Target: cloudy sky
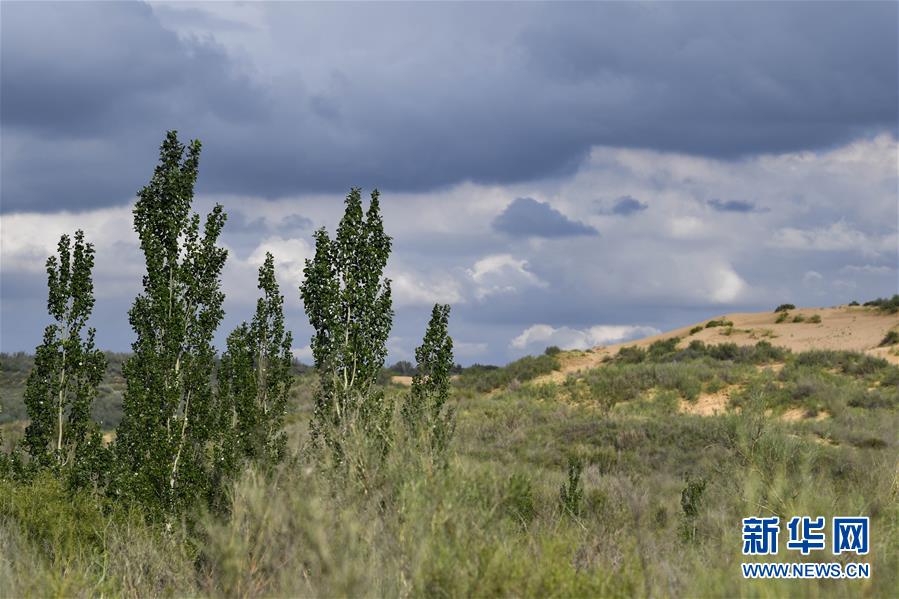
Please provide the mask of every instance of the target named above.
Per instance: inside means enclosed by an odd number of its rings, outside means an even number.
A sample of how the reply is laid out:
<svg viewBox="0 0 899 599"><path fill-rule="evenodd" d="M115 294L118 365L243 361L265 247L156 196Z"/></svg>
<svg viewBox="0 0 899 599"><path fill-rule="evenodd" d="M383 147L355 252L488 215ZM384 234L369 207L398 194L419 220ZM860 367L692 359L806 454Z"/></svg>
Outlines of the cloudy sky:
<svg viewBox="0 0 899 599"><path fill-rule="evenodd" d="M584 347L641 336L731 311L769 309L781 302L823 306L897 293L898 92L897 3L424 4L176 3L1 3L2 151L0 201L0 350L32 350L47 323L44 263L60 234L82 228L97 247L95 324L102 347L126 351L133 338L125 313L139 288L143 265L129 214L136 191L150 178L166 129L204 142L196 207L204 212L220 201L230 216L222 242L231 250L223 282L228 296L220 338L254 310L256 269L267 250L276 256L299 357L308 359L309 328L296 290L315 227L334 229L350 186L381 189L386 225L395 242L387 273L393 280L396 314L390 360L410 358L434 302L450 302L458 362L502 362L547 346Z"/></svg>

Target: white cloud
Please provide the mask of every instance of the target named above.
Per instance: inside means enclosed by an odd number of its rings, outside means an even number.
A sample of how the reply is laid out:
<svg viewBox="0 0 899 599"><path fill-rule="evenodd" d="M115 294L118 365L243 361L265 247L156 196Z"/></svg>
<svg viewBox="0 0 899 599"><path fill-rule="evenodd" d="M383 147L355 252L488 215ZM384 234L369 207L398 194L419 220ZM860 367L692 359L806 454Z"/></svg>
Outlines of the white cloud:
<svg viewBox="0 0 899 599"><path fill-rule="evenodd" d="M841 268L839 272L857 274L888 274L895 271L894 267L879 265L872 265L867 264L863 265L848 265Z"/></svg>
<svg viewBox="0 0 899 599"><path fill-rule="evenodd" d="M527 349L542 346L556 345L564 349L586 349L595 346L621 342L661 333L655 327L628 325L598 325L585 329L574 329L567 327L556 328L546 324L535 324L526 329L511 341L510 347L517 349Z"/></svg>
<svg viewBox="0 0 899 599"><path fill-rule="evenodd" d="M467 359L485 354L488 348L488 344L484 342L471 342L459 341L454 339L453 344L453 349L456 359Z"/></svg>
<svg viewBox="0 0 899 599"><path fill-rule="evenodd" d="M896 234L882 235L868 234L853 228L843 220L833 223L827 227L812 229L803 229L791 227L785 227L778 230L772 237L770 243L773 247L796 250L829 251L859 251L866 254L875 254L891 249L895 251Z"/></svg>
<svg viewBox="0 0 899 599"><path fill-rule="evenodd" d="M452 304L463 303L464 299L457 281L448 275L441 277L437 280L427 281L407 272L399 272L397 273L388 273L391 283L392 297L396 306L430 306L436 303L448 303Z"/></svg>
<svg viewBox="0 0 899 599"><path fill-rule="evenodd" d="M294 358L302 362L307 364L311 364L313 359L313 355L312 350L310 345L306 345L298 348L294 348L291 350Z"/></svg>
<svg viewBox="0 0 899 599"><path fill-rule="evenodd" d="M516 292L525 287L545 287L546 283L529 270L527 260L517 259L509 254L499 254L487 256L479 260L468 270L468 274L476 286L475 295L479 300L491 295Z"/></svg>
<svg viewBox="0 0 899 599"><path fill-rule="evenodd" d="M724 304L729 303L738 299L747 286L745 282L731 267L725 265L721 265L711 270L711 276L709 282L709 294L714 302Z"/></svg>

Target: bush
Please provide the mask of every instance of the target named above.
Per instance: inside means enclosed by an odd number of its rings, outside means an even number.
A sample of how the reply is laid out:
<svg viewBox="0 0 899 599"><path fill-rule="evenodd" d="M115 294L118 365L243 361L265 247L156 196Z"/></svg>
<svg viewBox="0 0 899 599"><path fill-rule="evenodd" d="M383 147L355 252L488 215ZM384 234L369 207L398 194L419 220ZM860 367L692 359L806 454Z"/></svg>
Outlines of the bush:
<svg viewBox="0 0 899 599"><path fill-rule="evenodd" d="M549 346L544 350L544 354L548 356L553 356L559 354L562 350L557 346Z"/></svg>
<svg viewBox="0 0 899 599"><path fill-rule="evenodd" d="M820 315L816 314L814 314L809 318L807 322L811 324L818 324L822 322Z"/></svg>
<svg viewBox="0 0 899 599"><path fill-rule="evenodd" d="M775 321L777 324L785 322L789 317L789 313L785 311L779 314Z"/></svg>
<svg viewBox="0 0 899 599"><path fill-rule="evenodd" d="M719 320L711 320L705 324L705 328L726 327L732 327L734 322L723 319Z"/></svg>
<svg viewBox="0 0 899 599"><path fill-rule="evenodd" d="M564 512L576 517L580 515L584 493L581 478L583 467L582 462L576 458L569 458L568 465L568 473L567 482L560 487L560 506Z"/></svg>
<svg viewBox="0 0 899 599"><path fill-rule="evenodd" d="M703 326L702 325L698 325L690 329L689 334L689 335L693 335L702 331L703 330Z"/></svg>
<svg viewBox="0 0 899 599"><path fill-rule="evenodd" d="M796 305L789 303L779 305L775 310L775 313L780 312L785 312L787 311L796 309Z"/></svg>
<svg viewBox="0 0 899 599"><path fill-rule="evenodd" d="M476 364L463 370L456 382L457 386L474 390L480 392L485 392L511 385L526 382L545 374L552 372L560 367L559 361L555 355L544 355L537 356L527 356L511 363L502 368L494 366Z"/></svg>
<svg viewBox="0 0 899 599"><path fill-rule="evenodd" d="M869 307L875 307L881 310L892 314L899 312L899 294L895 294L890 298L879 298L864 303L864 306Z"/></svg>
<svg viewBox="0 0 899 599"><path fill-rule="evenodd" d="M796 323L800 323L806 321L805 316L801 314L797 314L797 315L793 317L792 322Z"/></svg>
<svg viewBox="0 0 899 599"><path fill-rule="evenodd" d="M643 348L636 346L629 346L620 348L615 360L627 364L635 364L643 362L646 359L647 353Z"/></svg>
<svg viewBox="0 0 899 599"><path fill-rule="evenodd" d="M881 347L893 345L899 343L899 331L891 330L885 336L879 344Z"/></svg>

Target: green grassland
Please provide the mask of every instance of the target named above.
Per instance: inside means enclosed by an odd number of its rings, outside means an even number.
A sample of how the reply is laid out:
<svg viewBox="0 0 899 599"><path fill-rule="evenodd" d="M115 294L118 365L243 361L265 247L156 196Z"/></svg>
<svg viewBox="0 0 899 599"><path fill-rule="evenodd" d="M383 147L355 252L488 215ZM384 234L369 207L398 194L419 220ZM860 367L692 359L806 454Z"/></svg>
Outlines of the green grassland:
<svg viewBox="0 0 899 599"><path fill-rule="evenodd" d="M86 491L71 495L49 476L26 483L0 482L0 596L370 596L849 597L891 597L899 586L899 367L863 354L823 351L792 354L763 342L753 347L691 345L681 350L671 341L625 352L596 369L576 374L559 384L534 384L534 379L559 367L558 354L527 358L503 368L469 367L456 379L453 394L458 420L448 468L437 467L399 441L384 463L347 485L305 459L315 375L297 367L289 424L292 457L271 476L249 471L233 486L231 517L224 519L203 513L170 533L147 523L139 512ZM741 577L741 518L755 515L814 516L867 515L871 518L871 553L863 559L830 555L829 549L806 556L782 549L776 561L869 561L870 580L748 581ZM21 390L28 368L27 356L2 356L3 436L8 449L22 430ZM122 384L119 360L112 363L94 414L109 428L117 421ZM731 396L722 414L701 417L688 409L707 395L725 391ZM401 402L407 390L383 376L386 392ZM583 465L577 483L570 478L569 464Z"/></svg>

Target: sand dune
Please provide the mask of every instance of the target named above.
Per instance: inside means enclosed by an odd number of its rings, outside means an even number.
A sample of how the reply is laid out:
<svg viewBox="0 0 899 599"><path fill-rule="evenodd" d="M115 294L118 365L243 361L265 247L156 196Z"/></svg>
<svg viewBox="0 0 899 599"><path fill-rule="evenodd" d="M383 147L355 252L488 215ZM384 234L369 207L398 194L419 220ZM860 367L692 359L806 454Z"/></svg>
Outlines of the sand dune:
<svg viewBox="0 0 899 599"><path fill-rule="evenodd" d="M779 314L773 312L724 314L713 319L733 322L733 327L705 328L691 335L690 330L697 326L705 326L706 321L635 341L607 346L599 346L585 352L566 352L560 355L562 366L561 370L539 378L535 382L561 382L571 373L596 367L607 357L616 355L621 348L627 346L646 347L658 340L681 337L680 346L686 346L691 340L700 340L708 344L733 343L740 345L753 345L761 340L798 352L814 349L825 349L858 351L884 358L893 363L899 364L898 346L878 347L889 330L899 330L899 314L888 314L873 308L857 306L838 306L831 308L800 308L790 311L788 321L776 323ZM820 316L821 323L812 323L807 320L814 315ZM805 318L804 322L791 322L797 314Z"/></svg>

